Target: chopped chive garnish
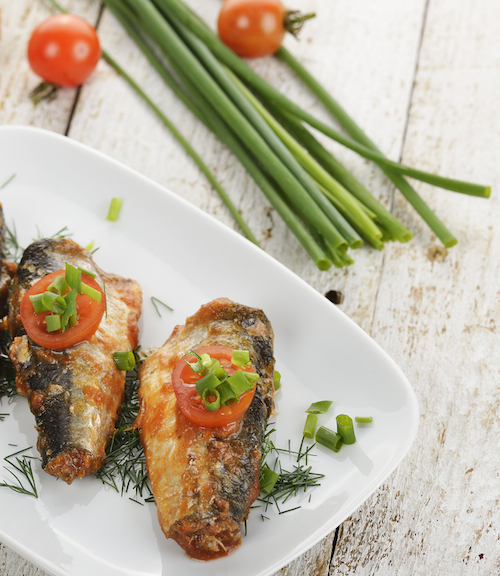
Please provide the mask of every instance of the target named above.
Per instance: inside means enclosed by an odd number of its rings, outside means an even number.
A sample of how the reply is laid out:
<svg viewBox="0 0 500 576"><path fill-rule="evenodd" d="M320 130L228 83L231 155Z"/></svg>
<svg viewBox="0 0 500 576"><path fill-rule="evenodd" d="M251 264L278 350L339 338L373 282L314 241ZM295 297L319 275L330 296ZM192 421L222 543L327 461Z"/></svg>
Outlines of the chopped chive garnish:
<svg viewBox="0 0 500 576"><path fill-rule="evenodd" d="M57 293L55 294L62 295L67 291L69 287L67 282L66 281L65 277L61 276L59 276L48 286L47 291Z"/></svg>
<svg viewBox="0 0 500 576"><path fill-rule="evenodd" d="M78 267L78 269L81 273L91 277L91 278L95 279L96 277L96 273L87 269L80 267Z"/></svg>
<svg viewBox="0 0 500 576"><path fill-rule="evenodd" d="M306 411L306 413L313 414L322 414L327 412L330 407L332 403L332 401L321 401L311 404L310 406Z"/></svg>
<svg viewBox="0 0 500 576"><path fill-rule="evenodd" d="M62 326L61 322L61 318L60 314L52 314L54 315L49 315L45 317L45 320L48 332L52 332L61 329Z"/></svg>
<svg viewBox="0 0 500 576"><path fill-rule="evenodd" d="M166 308L171 311L173 311L173 308L172 308L163 302L158 299L154 297L151 297L151 300L156 310L157 314L161 317L158 307L156 303L158 303L165 307Z"/></svg>
<svg viewBox="0 0 500 576"><path fill-rule="evenodd" d="M246 363L247 365L250 361L249 352L245 350L233 350L232 355L232 364L240 368L242 368Z"/></svg>
<svg viewBox="0 0 500 576"><path fill-rule="evenodd" d="M316 442L334 451L334 452L338 452L343 444L343 440L341 435L328 428L321 426L316 433Z"/></svg>
<svg viewBox="0 0 500 576"><path fill-rule="evenodd" d="M92 240L85 248L86 251L90 252L94 246L94 241Z"/></svg>
<svg viewBox="0 0 500 576"><path fill-rule="evenodd" d="M58 314L63 314L65 311L67 306L66 304L66 300L61 296L57 296L53 303L54 312Z"/></svg>
<svg viewBox="0 0 500 576"><path fill-rule="evenodd" d="M274 371L273 384L274 382L274 390L277 391L281 388L281 375L278 371Z"/></svg>
<svg viewBox="0 0 500 576"><path fill-rule="evenodd" d="M89 297L98 303L100 303L101 299L101 292L91 287L87 284L85 282L81 282L81 292Z"/></svg>
<svg viewBox="0 0 500 576"><path fill-rule="evenodd" d="M203 397L203 394L206 389L214 389L218 387L220 383L219 379L217 377L214 372L209 372L206 374L196 382L196 390L198 394Z"/></svg>
<svg viewBox="0 0 500 576"><path fill-rule="evenodd" d="M349 415L341 414L336 417L337 427L337 431L342 437L344 444L354 444L356 440L354 431L353 422Z"/></svg>
<svg viewBox="0 0 500 576"><path fill-rule="evenodd" d="M33 306L34 312L36 314L38 313L47 311L43 303L43 292L42 294L30 295L29 297L31 302Z"/></svg>
<svg viewBox="0 0 500 576"><path fill-rule="evenodd" d="M118 220L118 219L122 204L122 199L120 198L113 198L111 201L108 212L107 219L108 221L112 221L114 222Z"/></svg>
<svg viewBox="0 0 500 576"><path fill-rule="evenodd" d="M221 403L224 406L228 406L237 402L239 397L238 396L227 382L224 382L218 386L217 389L219 391Z"/></svg>
<svg viewBox="0 0 500 576"><path fill-rule="evenodd" d="M42 303L45 308L46 311L55 311L54 304L55 300L57 299L58 295L52 292L45 291L42 295L42 300L41 298Z"/></svg>
<svg viewBox="0 0 500 576"><path fill-rule="evenodd" d="M314 436L316 429L318 418L316 414L308 414L305 424L303 432L303 436L310 439L314 438Z"/></svg>
<svg viewBox="0 0 500 576"><path fill-rule="evenodd" d="M70 288L76 291L79 295L81 292L81 270L78 269L67 263L66 262L65 269L65 278Z"/></svg>
<svg viewBox="0 0 500 576"><path fill-rule="evenodd" d="M228 377L227 382L238 396L247 391L252 390L253 386L250 380L246 377L246 373L241 371L237 371L232 375Z"/></svg>
<svg viewBox="0 0 500 576"><path fill-rule="evenodd" d="M219 410L221 406L221 400L219 392L216 388L211 389L209 388L205 388L202 394L202 398L205 406L208 410L213 411Z"/></svg>
<svg viewBox="0 0 500 576"><path fill-rule="evenodd" d="M371 423L372 421L372 417L362 417L356 416L355 418L355 422L358 423Z"/></svg>
<svg viewBox="0 0 500 576"><path fill-rule="evenodd" d="M135 357L133 351L115 351L113 354L113 359L115 363L119 370L123 370L127 371L135 369Z"/></svg>
<svg viewBox="0 0 500 576"><path fill-rule="evenodd" d="M268 466L264 466L261 472L260 477L260 486L261 490L267 493L271 493L277 482L279 478L279 474L272 470Z"/></svg>

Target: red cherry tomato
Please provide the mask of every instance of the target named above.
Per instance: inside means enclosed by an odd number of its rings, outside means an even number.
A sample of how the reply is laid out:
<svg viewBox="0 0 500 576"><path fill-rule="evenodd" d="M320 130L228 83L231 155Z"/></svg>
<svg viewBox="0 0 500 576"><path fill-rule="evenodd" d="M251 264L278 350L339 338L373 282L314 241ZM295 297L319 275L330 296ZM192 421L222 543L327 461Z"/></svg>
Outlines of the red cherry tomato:
<svg viewBox="0 0 500 576"><path fill-rule="evenodd" d="M251 391L243 393L235 404L227 406L222 406L219 410L211 411L204 406L202 398L196 393L196 382L201 376L194 373L184 360L195 362L195 356L185 355L177 362L172 374L172 384L180 410L192 422L198 425L208 427L219 427L237 421L245 414L254 396L256 383ZM222 367L231 375L239 369L231 364L233 348L217 346L200 347L194 351L199 355L206 353L220 362ZM250 372L255 372L251 366L243 370Z"/></svg>
<svg viewBox="0 0 500 576"><path fill-rule="evenodd" d="M273 54L280 48L285 34L285 21L286 9L280 0L225 0L222 5L218 20L218 30L221 40L239 56L252 58L265 56Z"/></svg>
<svg viewBox="0 0 500 576"><path fill-rule="evenodd" d="M65 270L59 270L44 277L31 287L22 299L20 306L20 313L22 324L28 335L34 342L45 348L56 350L63 350L79 343L90 339L97 329L104 313L106 306L104 293L98 283L88 275L82 275L83 282L101 293L101 299L100 304L84 294L77 295L77 324L63 332L59 331L47 332L45 317L49 312L35 313L29 296L43 293L56 277L65 275Z"/></svg>
<svg viewBox="0 0 500 576"><path fill-rule="evenodd" d="M96 31L90 24L81 18L70 14L55 14L44 21L33 31L28 47L28 59L31 67L34 72L48 82L61 86L76 86L81 84L90 76L97 64L101 55L101 50Z"/></svg>

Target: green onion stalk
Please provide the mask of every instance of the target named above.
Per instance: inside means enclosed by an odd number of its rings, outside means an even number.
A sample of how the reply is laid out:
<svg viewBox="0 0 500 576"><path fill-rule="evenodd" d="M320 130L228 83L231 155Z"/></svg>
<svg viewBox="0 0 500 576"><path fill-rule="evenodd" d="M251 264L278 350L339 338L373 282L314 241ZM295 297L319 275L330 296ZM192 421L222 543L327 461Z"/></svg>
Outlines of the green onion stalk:
<svg viewBox="0 0 500 576"><path fill-rule="evenodd" d="M457 241L432 211L403 177L408 176L445 189L481 197L489 197L491 190L489 186L460 181L428 173L387 159L338 104L300 64L282 47L276 55L288 64L325 104L352 138L344 136L314 117L287 98L255 73L248 65L221 42L215 33L180 0L154 0L165 16L177 18L204 42L217 58L227 66L267 102L280 108L295 119L301 120L348 148L377 163L393 182L401 191L431 228L447 247L454 245Z"/></svg>

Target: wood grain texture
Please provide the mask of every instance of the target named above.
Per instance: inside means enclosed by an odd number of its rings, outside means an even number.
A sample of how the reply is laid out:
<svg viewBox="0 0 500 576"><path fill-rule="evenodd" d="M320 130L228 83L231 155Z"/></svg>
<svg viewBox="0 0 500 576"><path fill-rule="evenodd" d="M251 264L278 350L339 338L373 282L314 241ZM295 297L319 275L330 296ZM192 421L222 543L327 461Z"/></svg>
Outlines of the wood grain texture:
<svg viewBox="0 0 500 576"><path fill-rule="evenodd" d="M498 227L500 208L497 195L500 173L496 159L500 134L498 119L498 80L500 69L498 42L500 11L499 3L439 0L430 1L403 156L404 162L456 177L491 183L494 193L490 200L471 198L419 185L418 190L455 233L460 243L447 253L431 250L436 241L424 227L415 222L416 240L406 247L391 246L386 256L371 334L405 371L418 396L421 414L419 435L408 457L378 492L342 526L330 574L455 574L493 575L500 573L500 509L497 489L500 471L498 455L499 409L498 299L500 276ZM405 208L398 200L395 212L402 214Z"/></svg>
<svg viewBox="0 0 500 576"><path fill-rule="evenodd" d="M348 269L320 272L231 154L206 131L160 81L112 17L105 10L98 26L102 44L139 82L182 131L204 159L248 221L265 250L322 293L335 288L345 296L340 308L366 331L394 358L413 384L420 403L420 431L409 455L378 491L341 526L332 559L334 533L277 573L288 576L474 574L485 576L500 574L500 526L498 441L500 428L498 328L500 320L500 254L497 227L500 209L495 192L499 185L500 113L500 4L493 0L296 0L292 8L317 12L317 18L307 23L298 42L289 37L287 45L390 157L431 171L493 185L493 197L486 201L415 184L418 190L457 236L460 244L447 252L440 249L438 241L377 168L319 135L320 140L415 233L410 244L390 244L381 252L365 247L353 253L356 264ZM26 95L38 82L26 63L25 48L32 28L51 12L45 0L0 0L0 124L32 125L66 134L132 167L235 228L231 216L198 169L152 113L105 62L100 62L92 78L80 89L64 89L55 100L34 106ZM265 78L312 113L335 125L326 111L281 62L269 57L250 64ZM0 543L0 576L46 576L43 572ZM96 23L100 4L94 0L65 0L66 8ZM189 4L213 27L220 0L188 0Z"/></svg>

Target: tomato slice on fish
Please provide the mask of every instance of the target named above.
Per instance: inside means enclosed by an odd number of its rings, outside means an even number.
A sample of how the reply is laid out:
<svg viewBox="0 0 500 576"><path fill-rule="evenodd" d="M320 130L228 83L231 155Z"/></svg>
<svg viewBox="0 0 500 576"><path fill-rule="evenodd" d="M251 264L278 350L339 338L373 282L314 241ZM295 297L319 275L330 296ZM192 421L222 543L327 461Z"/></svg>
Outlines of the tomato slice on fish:
<svg viewBox="0 0 500 576"><path fill-rule="evenodd" d="M54 350L63 350L84 341L88 341L96 331L100 323L106 307L105 296L103 290L95 280L86 274L82 274L82 282L101 293L100 303L85 294L78 294L76 298L77 318L76 324L63 332L59 330L52 332L48 332L45 317L51 312L43 312L35 313L30 297L45 292L49 285L59 276L65 276L65 270L59 270L43 277L27 291L20 304L20 315L23 326L27 334L34 342L43 347Z"/></svg>
<svg viewBox="0 0 500 576"><path fill-rule="evenodd" d="M252 401L256 387L255 381L252 389L241 394L237 402L214 411L209 410L205 407L202 397L196 392L196 383L202 376L192 371L187 362L196 362L195 356L186 353L176 364L172 374L172 384L180 410L192 422L200 426L211 427L219 427L236 421L242 418ZM256 373L252 366L245 367L241 369L232 364L232 357L233 349L229 347L215 346L199 347L194 352L199 355L204 354L209 354L211 358L218 360L223 368L230 376L239 370Z"/></svg>

